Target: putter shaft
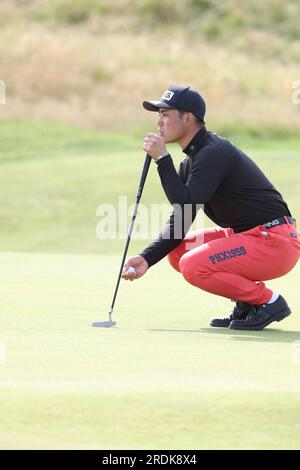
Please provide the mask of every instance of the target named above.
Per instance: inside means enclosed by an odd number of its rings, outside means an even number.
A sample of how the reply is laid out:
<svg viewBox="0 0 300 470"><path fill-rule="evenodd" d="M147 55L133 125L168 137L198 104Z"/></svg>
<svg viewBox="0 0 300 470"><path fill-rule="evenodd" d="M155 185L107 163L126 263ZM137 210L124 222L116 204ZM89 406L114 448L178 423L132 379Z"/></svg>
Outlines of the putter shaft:
<svg viewBox="0 0 300 470"><path fill-rule="evenodd" d="M112 316L115 302L118 291L119 286L122 273L125 262L126 257L133 230L135 220L137 215L138 207L142 194L145 182L147 176L151 161L151 157L147 154L145 158L143 169L140 182L138 189L136 200L131 222L128 233L128 235L122 259L118 277L117 282L115 289L111 306L109 312L109 321L103 322L95 322L91 325L94 327L105 327L114 326L117 324L112 320Z"/></svg>
<svg viewBox="0 0 300 470"><path fill-rule="evenodd" d="M132 217L131 222L128 233L128 235L122 259L118 277L116 287L115 289L111 306L109 313L109 320L112 321L112 315L117 294L123 269L125 262L129 245L131 238L138 209L139 204L142 194L145 182L148 172L151 161L151 157L147 154L145 158L143 169L140 182L138 189L136 200Z"/></svg>

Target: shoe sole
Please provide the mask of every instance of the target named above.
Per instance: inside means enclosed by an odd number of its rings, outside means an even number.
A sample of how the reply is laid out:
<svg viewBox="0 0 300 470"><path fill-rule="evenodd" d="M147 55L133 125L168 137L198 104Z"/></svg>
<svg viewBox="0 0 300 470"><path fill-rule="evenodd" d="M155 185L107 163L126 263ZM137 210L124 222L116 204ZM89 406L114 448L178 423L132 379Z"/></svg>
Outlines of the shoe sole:
<svg viewBox="0 0 300 470"><path fill-rule="evenodd" d="M261 325L244 327L235 326L231 324L229 326L230 329L241 330L251 330L249 331L261 330L263 329L274 321L279 322L281 321L292 313L290 309L279 312L275 317L270 318L269 320L262 324Z"/></svg>
<svg viewBox="0 0 300 470"><path fill-rule="evenodd" d="M230 324L230 321L227 325L223 324L224 325L218 324L220 325L210 323L211 328L212 327L219 328L228 328Z"/></svg>

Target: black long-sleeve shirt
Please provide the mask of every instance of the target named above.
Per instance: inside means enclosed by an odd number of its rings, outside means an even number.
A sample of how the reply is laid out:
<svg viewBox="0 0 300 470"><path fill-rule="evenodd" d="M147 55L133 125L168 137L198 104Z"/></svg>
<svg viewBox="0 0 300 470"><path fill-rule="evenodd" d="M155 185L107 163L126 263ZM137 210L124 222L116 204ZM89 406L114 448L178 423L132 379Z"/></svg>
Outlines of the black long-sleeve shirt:
<svg viewBox="0 0 300 470"><path fill-rule="evenodd" d="M242 232L282 216L291 216L290 212L281 195L274 187L257 165L248 156L226 139L214 133L207 131L204 126L194 137L190 143L183 151L187 156L180 164L179 172L177 173L170 155L157 161L158 170L163 188L168 199L174 208L173 214L156 240L147 247L141 254L146 260L150 266L158 262L180 244L195 217L199 205L203 205L204 213L217 225L225 228L230 227L236 232ZM174 221L180 208L182 209L182 226L181 234L174 230ZM192 217L186 217L185 212L192 213ZM184 209L188 204L190 208L188 212ZM186 219L190 220L186 224Z"/></svg>

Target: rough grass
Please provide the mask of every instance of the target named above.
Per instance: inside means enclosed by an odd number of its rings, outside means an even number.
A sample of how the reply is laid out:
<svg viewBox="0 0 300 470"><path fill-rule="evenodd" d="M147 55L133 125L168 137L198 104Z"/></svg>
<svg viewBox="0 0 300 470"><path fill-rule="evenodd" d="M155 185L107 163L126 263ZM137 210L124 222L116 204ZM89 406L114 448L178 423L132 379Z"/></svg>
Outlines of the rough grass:
<svg viewBox="0 0 300 470"><path fill-rule="evenodd" d="M57 121L109 131L139 132L153 126L153 116L143 110L141 104L144 98L157 98L169 83L188 83L203 92L208 104L207 123L221 132L233 132L237 127L246 134L287 134L300 132L300 106L292 104L293 83L299 78L298 60L300 47L299 31L297 22L299 3L291 0L283 4L276 0L246 4L230 0L224 2L208 1L167 2L126 0L115 2L89 0L81 1L56 0L49 2L40 0L21 2L7 0L2 4L0 50L1 79L7 84L7 106L1 106L1 116Z"/></svg>

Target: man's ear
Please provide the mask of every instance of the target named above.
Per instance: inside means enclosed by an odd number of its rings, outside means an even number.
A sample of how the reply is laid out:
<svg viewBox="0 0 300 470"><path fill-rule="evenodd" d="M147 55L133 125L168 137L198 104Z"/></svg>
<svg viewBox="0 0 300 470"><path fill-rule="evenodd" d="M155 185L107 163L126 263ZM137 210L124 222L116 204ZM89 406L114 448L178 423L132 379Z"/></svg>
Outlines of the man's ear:
<svg viewBox="0 0 300 470"><path fill-rule="evenodd" d="M188 124L191 122L192 118L192 114L188 112L187 114L186 112L185 119L185 123Z"/></svg>

